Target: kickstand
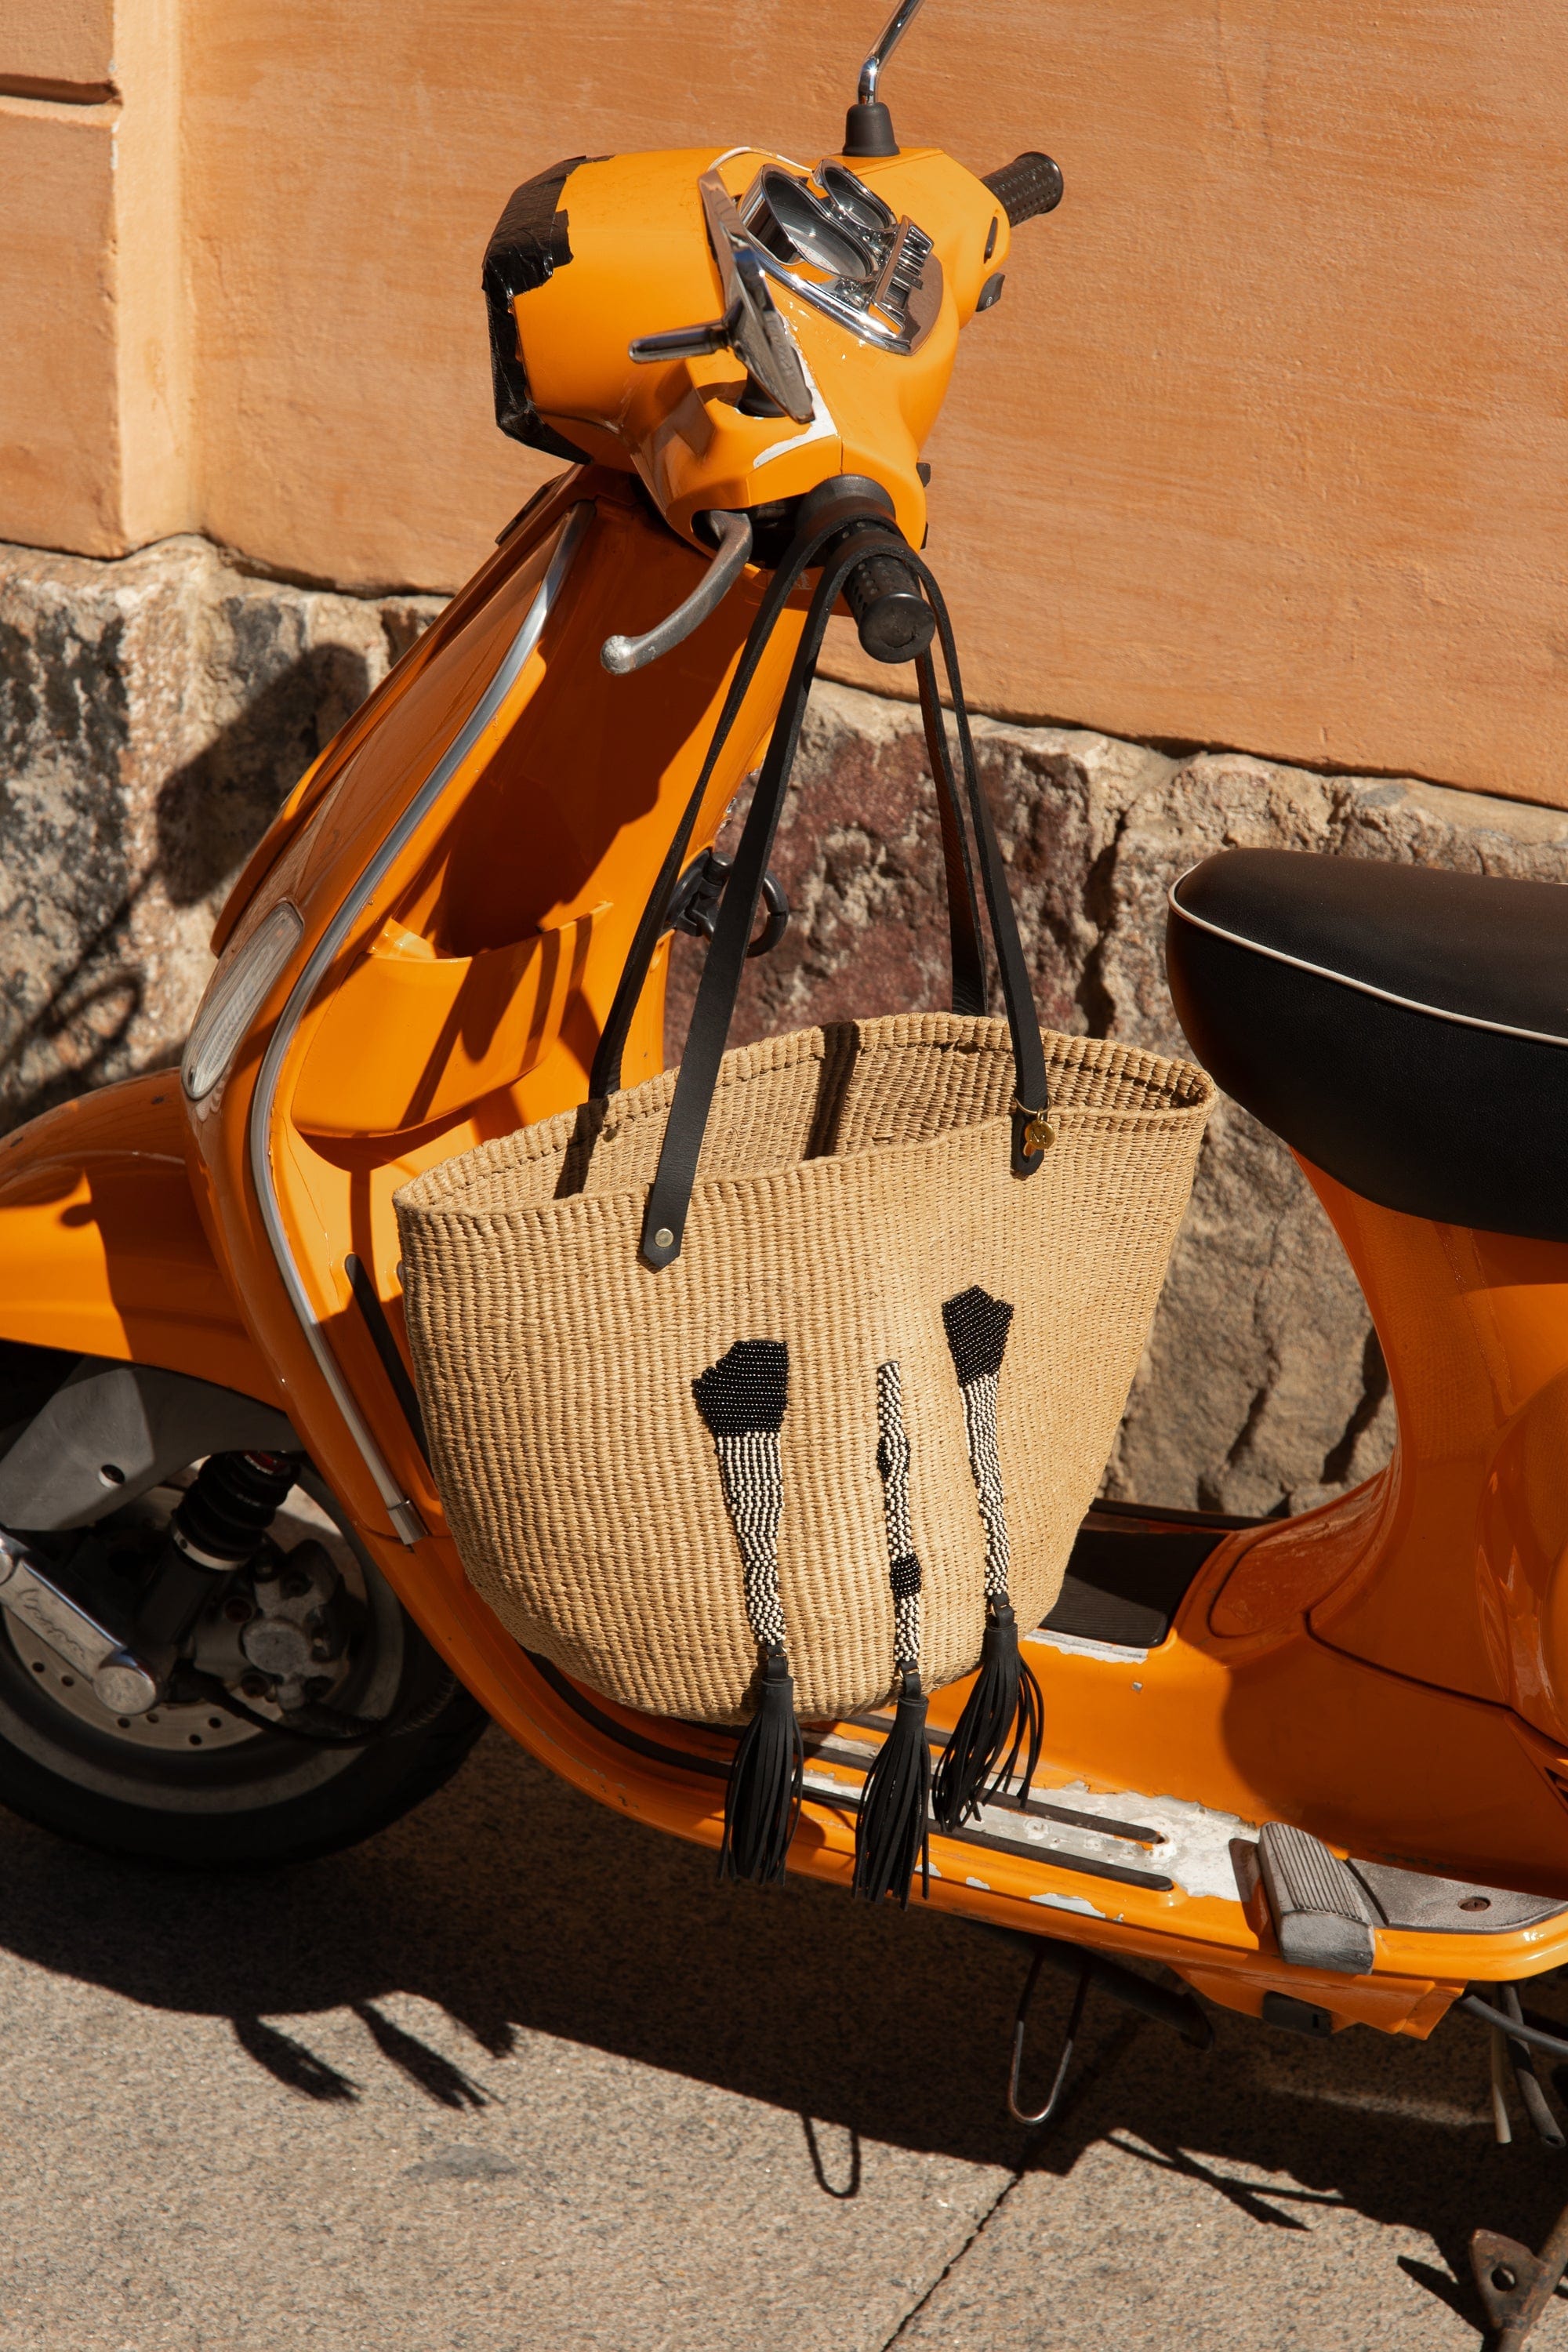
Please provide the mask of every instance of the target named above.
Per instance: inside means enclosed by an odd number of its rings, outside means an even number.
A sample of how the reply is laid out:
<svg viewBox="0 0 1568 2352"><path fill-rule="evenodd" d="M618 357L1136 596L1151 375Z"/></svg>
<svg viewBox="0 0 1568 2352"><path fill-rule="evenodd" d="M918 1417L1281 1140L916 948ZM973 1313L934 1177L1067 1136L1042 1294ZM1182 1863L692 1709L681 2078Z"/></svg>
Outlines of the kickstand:
<svg viewBox="0 0 1568 2352"><path fill-rule="evenodd" d="M1539 2256L1513 2240L1481 2229L1472 2234L1469 2250L1473 2273L1490 2326L1499 2331L1494 2352L1519 2352L1545 2312L1568 2265L1568 2210L1566 2206L1559 2216Z"/></svg>
<svg viewBox="0 0 1568 2352"><path fill-rule="evenodd" d="M1034 1955L1016 2010L1006 2105L1015 2120L1029 2128L1048 2125L1058 2110L1086 2003L1092 1971L1090 1957L1086 1953L1079 1965L1077 1987L1050 2094L1044 2107L1031 2114L1020 2105L1020 2082L1028 2013L1047 1954L1041 1949Z"/></svg>

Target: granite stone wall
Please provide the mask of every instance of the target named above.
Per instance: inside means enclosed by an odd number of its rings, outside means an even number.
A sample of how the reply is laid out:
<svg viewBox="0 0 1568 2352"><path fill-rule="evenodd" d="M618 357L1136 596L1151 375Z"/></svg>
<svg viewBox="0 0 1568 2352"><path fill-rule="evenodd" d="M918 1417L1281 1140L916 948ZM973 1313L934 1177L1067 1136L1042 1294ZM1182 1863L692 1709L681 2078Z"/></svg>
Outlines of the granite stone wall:
<svg viewBox="0 0 1568 2352"><path fill-rule="evenodd" d="M185 537L113 563L0 547L0 1124L11 1125L73 1092L174 1057L210 965L205 938L228 883L300 772L437 610L439 598L362 598L255 577L203 541ZM1042 1015L1054 1025L1181 1051L1161 964L1165 892L1184 868L1222 845L1294 847L1568 882L1568 814L1415 782L1320 774L1227 751L1177 758L1104 734L978 721L983 775L1006 852ZM1301 1507L1369 1475L1394 1440L1386 1376L1356 1286L1324 1217L1288 1152L1242 1110L1222 1103L1107 1480L1118 1496L1247 1512ZM735 1038L816 1020L942 1003L948 979L937 819L917 712L902 703L827 683L816 688L775 862L795 910L780 949L750 967ZM679 940L674 960L669 1037L677 1052L698 962L695 942Z"/></svg>
<svg viewBox="0 0 1568 2352"><path fill-rule="evenodd" d="M979 720L975 732L983 776L1007 856L1042 1018L1065 1031L1119 1036L1168 1054L1184 1050L1163 981L1165 894L1182 871L1227 846L1296 848L1568 883L1568 814L1417 782L1324 775L1228 751L1176 758L1102 734ZM1121 1497L1251 1514L1305 1507L1367 1476L1388 1456L1394 1431L1386 1372L1356 1284L1326 1218L1289 1151L1244 1111L1223 1099L1209 1128L1194 1192L1106 1483ZM797 783L773 861L797 911L782 946L749 968L736 1041L778 1027L944 1001L947 967L937 814L916 709L826 683L815 691ZM695 971L695 942L679 941L669 1022L674 1054Z"/></svg>
<svg viewBox="0 0 1568 2352"><path fill-rule="evenodd" d="M0 1123L10 1126L74 1092L174 1057L210 967L206 940L227 886L297 777L441 605L440 598L363 599L249 576L203 539L183 536L112 562L0 545Z"/></svg>

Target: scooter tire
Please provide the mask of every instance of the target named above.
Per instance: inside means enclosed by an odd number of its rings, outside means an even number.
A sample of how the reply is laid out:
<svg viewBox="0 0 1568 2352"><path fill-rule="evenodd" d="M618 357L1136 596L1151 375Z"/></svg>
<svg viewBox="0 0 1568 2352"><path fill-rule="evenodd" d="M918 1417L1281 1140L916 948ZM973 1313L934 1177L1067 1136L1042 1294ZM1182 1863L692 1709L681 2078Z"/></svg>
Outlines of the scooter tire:
<svg viewBox="0 0 1568 2352"><path fill-rule="evenodd" d="M314 1507L316 1518L298 1533L326 1532L359 1580L364 1629L360 1662L339 1696L339 1712L405 1727L353 1746L307 1740L280 1730L255 1729L227 1710L190 1704L159 1713L118 1720L93 1700L65 1662L0 1608L0 1805L48 1832L106 1853L184 1870L226 1871L283 1866L340 1851L384 1830L440 1789L457 1771L489 1720L480 1706L453 1676L379 1572L329 1488L307 1468L285 1512ZM8 1397L0 1357L0 1400L31 1410L58 1380L58 1365L24 1366L37 1393Z"/></svg>
<svg viewBox="0 0 1568 2352"><path fill-rule="evenodd" d="M300 1795L234 1813L195 1813L149 1807L80 1786L0 1737L0 1805L38 1827L97 1851L182 1870L209 1872L255 1871L305 1862L351 1847L388 1827L439 1790L456 1774L489 1723L487 1714L461 1685L458 1686L428 1724L355 1750L331 1780ZM411 1647L425 1654L432 1686L445 1670L410 1622Z"/></svg>

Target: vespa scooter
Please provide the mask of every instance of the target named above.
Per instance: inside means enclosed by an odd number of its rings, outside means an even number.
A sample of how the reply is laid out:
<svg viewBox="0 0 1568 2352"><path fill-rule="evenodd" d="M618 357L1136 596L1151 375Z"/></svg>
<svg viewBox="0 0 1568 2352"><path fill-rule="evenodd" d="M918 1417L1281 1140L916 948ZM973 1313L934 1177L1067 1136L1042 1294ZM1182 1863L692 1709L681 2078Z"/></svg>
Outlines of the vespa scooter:
<svg viewBox="0 0 1568 2352"><path fill-rule="evenodd" d="M1037 153L983 178L934 148L900 148L879 77L921 0L904 0L865 68L840 149L808 165L742 146L563 162L512 195L483 268L499 423L565 467L502 532L496 551L297 785L232 890L182 1066L112 1087L32 1120L0 1146L0 1798L48 1827L113 1849L185 1864L281 1861L363 1838L441 1784L489 1717L575 1787L672 1835L717 1847L732 1734L634 1715L519 1648L466 1581L428 1467L402 1318L393 1192L440 1160L585 1100L617 987L771 581L808 500L848 488L911 551L926 534L924 443L947 386L959 334L998 299L1013 230L1057 203L1061 174ZM1048 1958L1204 2040L1205 2000L1313 2034L1359 2023L1424 2039L1458 2002L1493 2026L1542 2115L1527 2051L1568 2052L1516 1988L1568 1962L1568 955L1555 888L1295 856L1229 853L1184 877L1173 895L1168 961L1178 1011L1201 1060L1300 1156L1360 1276L1388 1360L1400 1424L1395 1460L1358 1490L1288 1522L1096 1505L1051 1614L1026 1643L1046 1709L1041 1766L931 1843L932 1904L1026 1937ZM699 806L618 1059L623 1084L659 1069L668 940L723 887L712 841L773 723L805 617L794 593L754 663ZM813 1727L790 1867L848 1889L859 1791L891 1716ZM894 551L849 580L846 598L868 653L904 661L930 640L930 606ZM960 1684L931 1705L939 1749L966 1696Z"/></svg>

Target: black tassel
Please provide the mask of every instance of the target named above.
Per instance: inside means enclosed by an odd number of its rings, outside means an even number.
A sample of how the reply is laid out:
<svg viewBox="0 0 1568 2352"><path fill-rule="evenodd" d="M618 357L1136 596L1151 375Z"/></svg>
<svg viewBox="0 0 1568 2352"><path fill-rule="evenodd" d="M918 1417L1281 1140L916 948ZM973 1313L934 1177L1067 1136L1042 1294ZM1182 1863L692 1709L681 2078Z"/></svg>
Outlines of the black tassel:
<svg viewBox="0 0 1568 2352"><path fill-rule="evenodd" d="M978 1813L984 1797L1003 1791L1017 1769L1020 1753L1024 1758L1022 1797L1026 1799L1038 1761L1043 1732L1043 1701L1037 1679L1020 1653L1015 1614L1009 1604L989 1604L978 1675L934 1775L932 1811L939 1828L951 1832Z"/></svg>
<svg viewBox="0 0 1568 2352"><path fill-rule="evenodd" d="M799 1815L803 1790L804 1748L799 1724L794 1710L794 1686L784 1651L774 1649L764 1655L759 1705L738 1743L726 1786L723 1835L719 1856L719 1878L761 1884L777 1883L784 1878L788 1852Z"/></svg>
<svg viewBox="0 0 1568 2352"><path fill-rule="evenodd" d="M917 1858L921 1864L923 1898L929 1899L929 1808L932 1775L927 1733L927 1703L918 1671L905 1667L894 1722L868 1771L862 1790L857 1823L854 1893L876 1903L892 1895L907 1908Z"/></svg>

